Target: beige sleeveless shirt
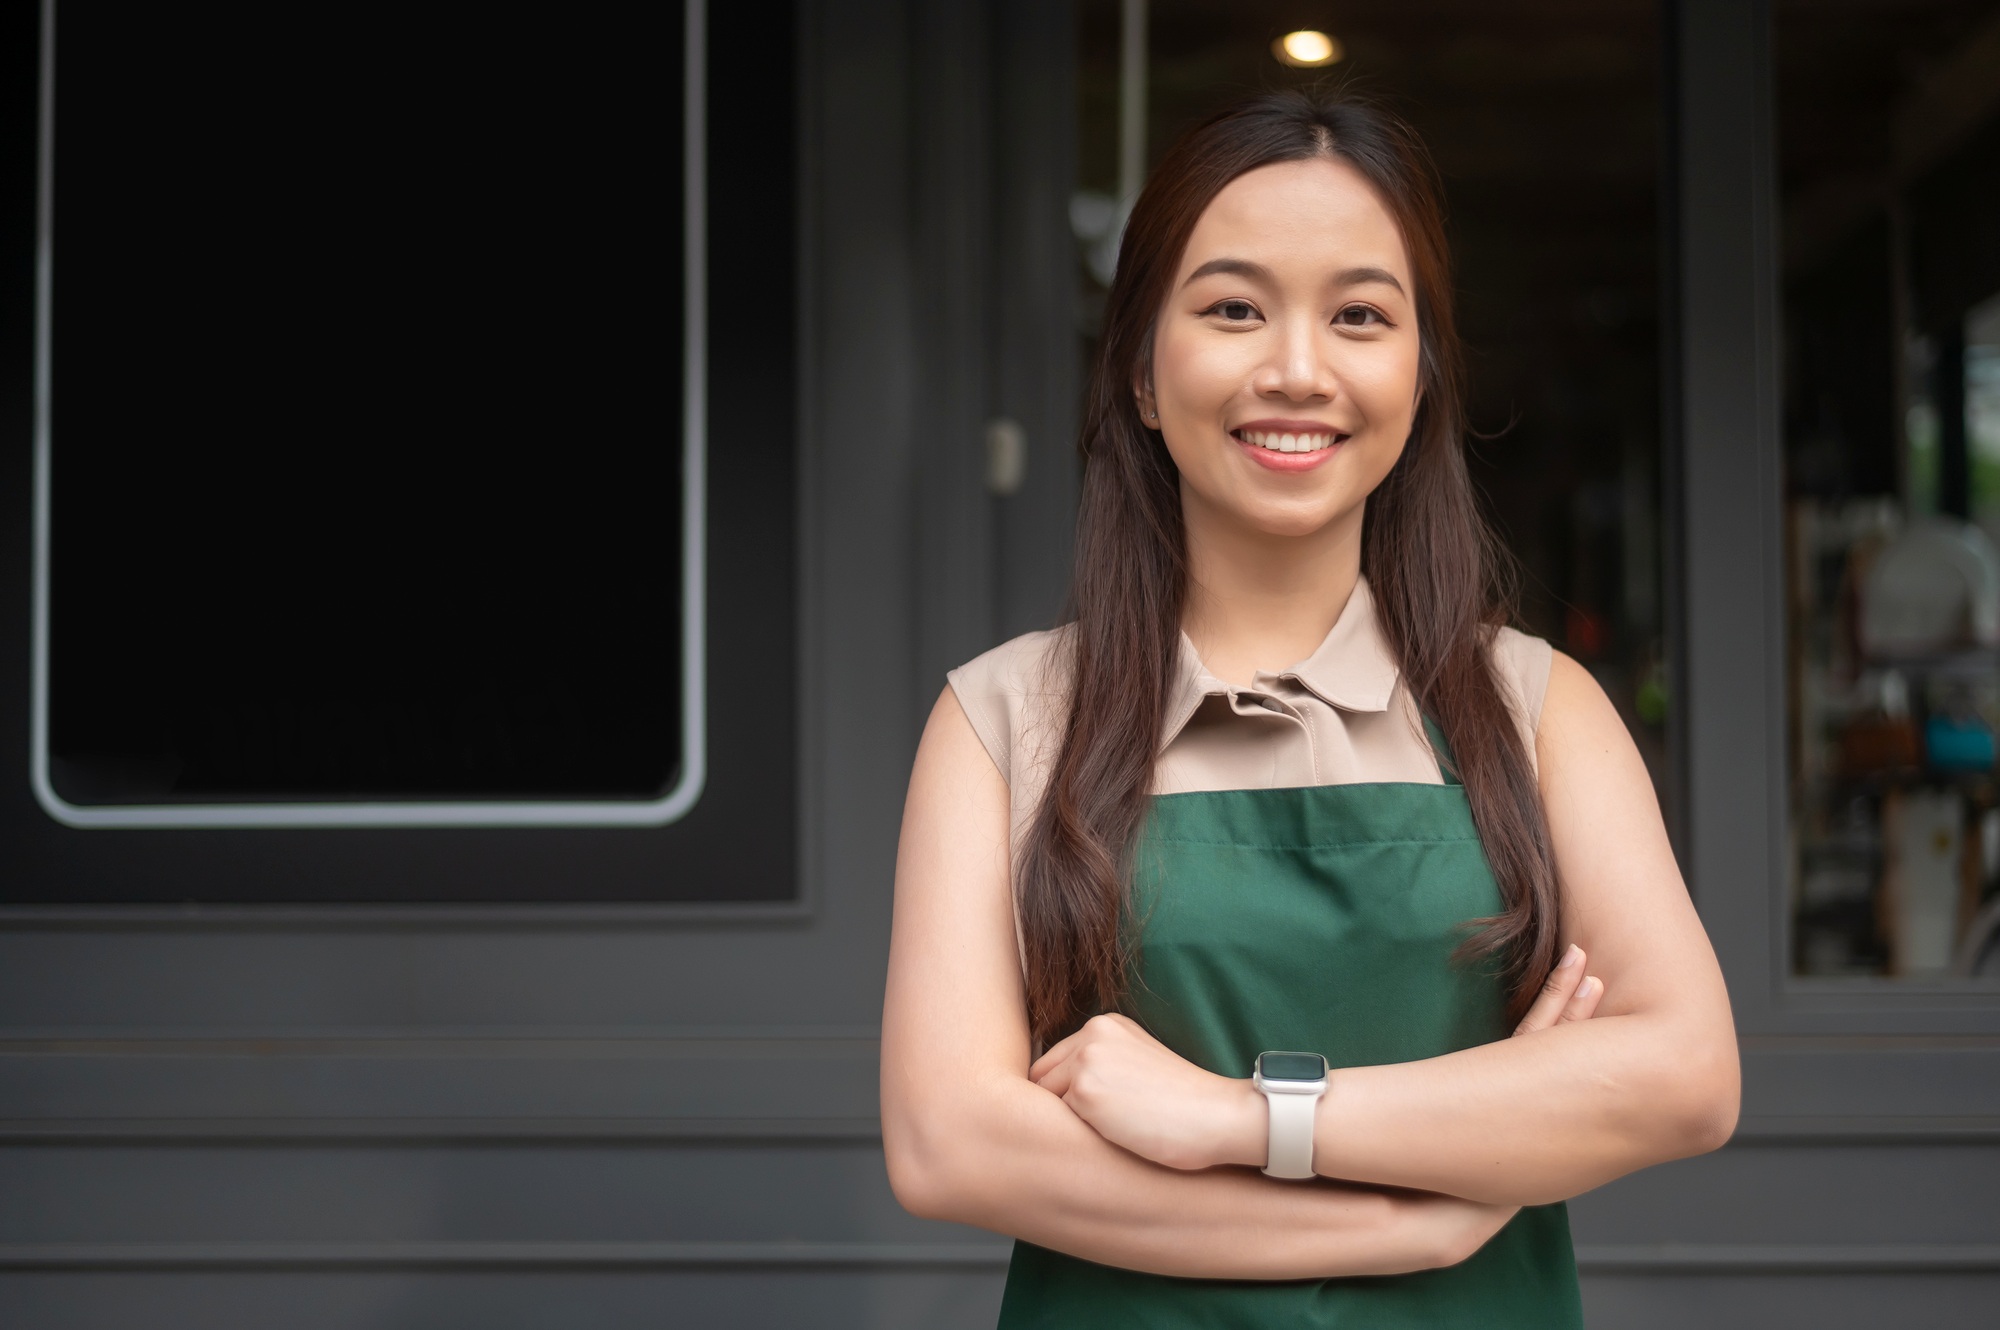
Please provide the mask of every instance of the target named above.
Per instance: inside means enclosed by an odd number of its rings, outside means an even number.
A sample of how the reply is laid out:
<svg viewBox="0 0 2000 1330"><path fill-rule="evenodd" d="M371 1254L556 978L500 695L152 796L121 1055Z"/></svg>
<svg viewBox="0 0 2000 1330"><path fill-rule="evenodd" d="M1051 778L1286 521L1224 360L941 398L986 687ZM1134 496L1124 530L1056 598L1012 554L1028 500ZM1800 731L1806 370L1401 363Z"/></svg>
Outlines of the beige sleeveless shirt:
<svg viewBox="0 0 2000 1330"><path fill-rule="evenodd" d="M1259 671L1249 687L1227 683L1208 672L1185 633L1156 768L1155 793L1387 782L1442 784L1442 773L1379 624L1371 592L1363 578L1322 643L1306 660L1275 674ZM1017 846L1038 804L1066 717L1061 647L1069 628L1018 636L949 673L948 680L971 725L1009 786L1013 839ZM1503 627L1491 646L1498 680L1519 724L1531 762L1553 654L1548 642Z"/></svg>

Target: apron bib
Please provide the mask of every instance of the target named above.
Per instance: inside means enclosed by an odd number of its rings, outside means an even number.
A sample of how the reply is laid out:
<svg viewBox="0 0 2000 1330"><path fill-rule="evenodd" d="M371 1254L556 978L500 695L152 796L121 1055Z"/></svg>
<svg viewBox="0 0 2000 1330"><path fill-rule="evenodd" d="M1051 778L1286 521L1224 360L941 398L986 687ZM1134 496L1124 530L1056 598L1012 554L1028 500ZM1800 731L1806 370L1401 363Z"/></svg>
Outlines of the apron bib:
<svg viewBox="0 0 2000 1330"><path fill-rule="evenodd" d="M1336 1068L1416 1061L1508 1037L1505 988L1487 965L1454 962L1468 920L1497 914L1502 907L1465 795L1446 765L1448 785L1368 784L1190 793L1155 797L1135 855L1130 925L1137 937L1128 1012L1175 1052L1211 1072L1242 1079L1265 1049L1318 1051ZM1404 1275L1277 1282L1182 1279L1105 1267L1018 1241L1014 1247L999 1324L1002 1330L1175 1330L1282 1327L1566 1330L1583 1324L1565 1208L1559 1204L1524 1209L1478 1253L1459 1266Z"/></svg>

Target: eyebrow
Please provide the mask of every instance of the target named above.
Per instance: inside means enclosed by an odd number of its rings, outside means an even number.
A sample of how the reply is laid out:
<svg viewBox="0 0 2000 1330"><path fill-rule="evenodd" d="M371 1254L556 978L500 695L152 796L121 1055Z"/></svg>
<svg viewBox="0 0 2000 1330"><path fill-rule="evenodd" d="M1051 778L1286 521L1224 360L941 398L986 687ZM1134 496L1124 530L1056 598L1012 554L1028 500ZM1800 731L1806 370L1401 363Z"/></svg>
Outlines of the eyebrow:
<svg viewBox="0 0 2000 1330"><path fill-rule="evenodd" d="M1271 271L1263 265L1251 261L1226 257L1209 260L1191 273L1183 286L1207 276L1219 274L1236 275L1267 282L1273 279Z"/></svg>
<svg viewBox="0 0 2000 1330"><path fill-rule="evenodd" d="M1208 261L1192 272L1183 285L1191 284L1204 277L1221 274L1234 275L1267 282L1274 281L1272 271L1263 265L1247 260L1223 257ZM1374 283L1388 285L1400 293L1404 293L1402 284L1393 274L1379 267L1364 266L1342 270L1334 275L1334 284L1342 287Z"/></svg>
<svg viewBox="0 0 2000 1330"><path fill-rule="evenodd" d="M1341 271L1335 277L1335 285L1348 286L1367 284L1385 284L1393 288L1400 294L1404 294L1402 284L1391 272L1378 267L1359 267Z"/></svg>

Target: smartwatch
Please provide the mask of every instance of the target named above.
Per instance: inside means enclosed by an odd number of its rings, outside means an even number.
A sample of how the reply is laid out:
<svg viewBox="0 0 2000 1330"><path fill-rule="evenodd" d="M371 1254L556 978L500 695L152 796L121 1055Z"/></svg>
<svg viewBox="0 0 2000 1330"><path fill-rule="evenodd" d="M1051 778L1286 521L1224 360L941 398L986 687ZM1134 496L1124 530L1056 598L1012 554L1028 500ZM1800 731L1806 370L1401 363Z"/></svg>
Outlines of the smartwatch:
<svg viewBox="0 0 2000 1330"><path fill-rule="evenodd" d="M1274 1178L1307 1179L1315 1176L1312 1165L1315 1106L1328 1087L1328 1063L1322 1055L1314 1053L1267 1051L1257 1057L1252 1078L1254 1087L1266 1097L1269 1116L1269 1134L1265 1174Z"/></svg>

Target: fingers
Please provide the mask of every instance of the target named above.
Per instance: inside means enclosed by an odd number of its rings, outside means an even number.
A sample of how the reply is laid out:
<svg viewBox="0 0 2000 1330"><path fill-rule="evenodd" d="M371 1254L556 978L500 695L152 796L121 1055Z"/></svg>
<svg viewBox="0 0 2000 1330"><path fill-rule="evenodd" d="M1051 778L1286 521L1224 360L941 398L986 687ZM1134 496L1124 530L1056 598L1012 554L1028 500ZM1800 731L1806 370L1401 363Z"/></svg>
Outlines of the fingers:
<svg viewBox="0 0 2000 1330"><path fill-rule="evenodd" d="M1571 943L1545 982L1539 995L1513 1033L1521 1035L1548 1028L1563 1019L1569 1006L1578 993L1585 978L1584 964L1585 956L1581 948ZM1601 983L1596 988L1601 993Z"/></svg>
<svg viewBox="0 0 2000 1330"><path fill-rule="evenodd" d="M1565 1006L1558 1023L1587 1020L1594 1015L1604 992L1604 982L1595 976L1586 976L1578 986L1575 993Z"/></svg>
<svg viewBox="0 0 2000 1330"><path fill-rule="evenodd" d="M1028 1073L1030 1080L1059 1095L1064 1093L1073 1070L1072 1064L1077 1053L1091 1042L1140 1030L1137 1024L1122 1014L1108 1013L1091 1018L1078 1030L1051 1047L1030 1066ZM1060 1087L1049 1079L1059 1074L1061 1078Z"/></svg>
<svg viewBox="0 0 2000 1330"><path fill-rule="evenodd" d="M1065 1097L1071 1088L1077 1066L1076 1059L1068 1058L1033 1077L1036 1084L1058 1097Z"/></svg>
<svg viewBox="0 0 2000 1330"><path fill-rule="evenodd" d="M1029 1068L1028 1075L1030 1080L1040 1083L1057 1068L1070 1059L1078 1048L1084 1032L1078 1031L1050 1047Z"/></svg>

